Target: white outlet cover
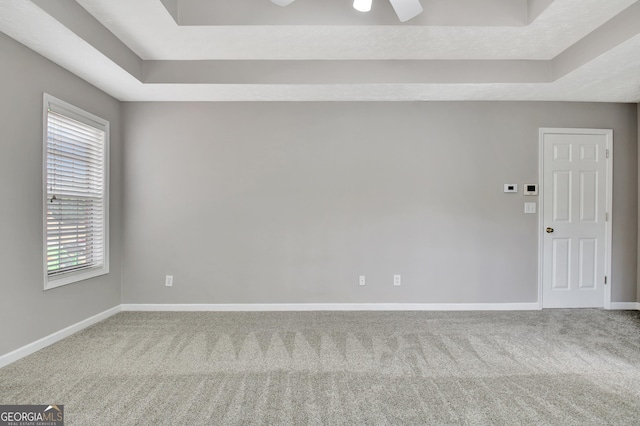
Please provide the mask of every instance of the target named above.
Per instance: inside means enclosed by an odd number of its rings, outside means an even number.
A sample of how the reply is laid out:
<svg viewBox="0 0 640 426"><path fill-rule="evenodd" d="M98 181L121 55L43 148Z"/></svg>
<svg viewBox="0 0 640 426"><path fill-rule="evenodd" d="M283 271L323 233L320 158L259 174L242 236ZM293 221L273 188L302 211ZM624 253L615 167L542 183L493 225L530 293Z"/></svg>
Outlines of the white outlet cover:
<svg viewBox="0 0 640 426"><path fill-rule="evenodd" d="M394 275L394 280L393 282L394 286L400 286L401 284L401 275Z"/></svg>
<svg viewBox="0 0 640 426"><path fill-rule="evenodd" d="M166 275L165 282L165 286L169 286L167 287L173 286L173 276L171 275Z"/></svg>
<svg viewBox="0 0 640 426"><path fill-rule="evenodd" d="M359 284L360 286L364 286L366 285L365 276L359 276Z"/></svg>

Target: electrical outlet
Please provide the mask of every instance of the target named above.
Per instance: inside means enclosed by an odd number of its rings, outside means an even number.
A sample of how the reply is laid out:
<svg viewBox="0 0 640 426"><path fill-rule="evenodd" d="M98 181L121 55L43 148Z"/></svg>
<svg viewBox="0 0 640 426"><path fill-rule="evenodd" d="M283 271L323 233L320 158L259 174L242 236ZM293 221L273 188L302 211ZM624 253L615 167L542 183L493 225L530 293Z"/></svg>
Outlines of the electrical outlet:
<svg viewBox="0 0 640 426"><path fill-rule="evenodd" d="M396 286L400 286L401 284L401 275L394 275L393 280L393 285Z"/></svg>
<svg viewBox="0 0 640 426"><path fill-rule="evenodd" d="M365 276L359 276L359 284L360 286L364 286L366 285Z"/></svg>
<svg viewBox="0 0 640 426"><path fill-rule="evenodd" d="M173 276L171 275L166 275L165 282L165 286L169 287L173 286Z"/></svg>

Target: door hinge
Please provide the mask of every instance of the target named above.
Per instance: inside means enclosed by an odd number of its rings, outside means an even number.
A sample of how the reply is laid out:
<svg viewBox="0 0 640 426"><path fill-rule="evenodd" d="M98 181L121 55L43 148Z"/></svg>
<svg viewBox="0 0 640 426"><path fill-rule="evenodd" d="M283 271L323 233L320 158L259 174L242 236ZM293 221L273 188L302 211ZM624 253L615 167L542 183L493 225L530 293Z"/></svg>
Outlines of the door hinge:
<svg viewBox="0 0 640 426"><path fill-rule="evenodd" d="M606 158L609 158L610 154L610 153L609 149L606 149Z"/></svg>
<svg viewBox="0 0 640 426"><path fill-rule="evenodd" d="M607 284L608 283L607 276L605 276L604 279L604 283Z"/></svg>
<svg viewBox="0 0 640 426"><path fill-rule="evenodd" d="M609 219L609 214L607 211L605 214L605 221L608 221Z"/></svg>

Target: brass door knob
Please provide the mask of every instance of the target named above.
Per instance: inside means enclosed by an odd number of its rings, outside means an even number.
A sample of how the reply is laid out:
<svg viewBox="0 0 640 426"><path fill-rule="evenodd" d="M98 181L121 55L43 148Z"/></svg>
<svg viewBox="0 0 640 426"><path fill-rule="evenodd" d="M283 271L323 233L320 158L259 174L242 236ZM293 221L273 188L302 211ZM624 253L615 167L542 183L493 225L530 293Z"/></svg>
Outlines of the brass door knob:
<svg viewBox="0 0 640 426"><path fill-rule="evenodd" d="M554 232L554 228L548 227L546 229L547 234L548 233L552 233Z"/></svg>

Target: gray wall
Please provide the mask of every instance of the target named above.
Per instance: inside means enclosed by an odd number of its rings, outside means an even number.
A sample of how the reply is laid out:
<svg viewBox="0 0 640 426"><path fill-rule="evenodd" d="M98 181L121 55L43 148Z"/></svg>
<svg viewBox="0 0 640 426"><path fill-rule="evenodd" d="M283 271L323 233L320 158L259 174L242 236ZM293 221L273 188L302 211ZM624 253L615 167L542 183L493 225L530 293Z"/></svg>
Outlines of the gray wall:
<svg viewBox="0 0 640 426"><path fill-rule="evenodd" d="M0 135L0 260L3 273L0 291L0 355L122 303L168 303L385 302L532 302L536 300L537 217L521 213L525 196L502 194L501 185L508 182L526 183L537 180L537 127L612 127L615 133L613 301L640 301L636 286L638 205L638 109L636 105L541 103L248 103L244 104L150 103L121 103L0 33ZM111 121L111 274L44 292L41 267L42 231L42 92L49 93ZM175 274L175 286L167 289L163 284L165 274ZM403 275L402 287L391 286L393 273ZM356 285L359 274L367 275L367 287ZM121 109L128 143L123 145ZM121 265L123 243L126 247L126 265Z"/></svg>
<svg viewBox="0 0 640 426"><path fill-rule="evenodd" d="M134 303L471 302L535 302L537 298L537 215L524 215L523 202L532 198L502 192L502 184L536 182L538 173L538 127L589 127L614 129L615 149L613 236L613 301L636 301L638 198L637 106L626 104L552 103L432 103L124 103L125 169L123 303ZM176 276L173 288L164 287L164 274ZM402 274L402 287L392 287L392 274ZM367 286L357 286L359 274L367 275Z"/></svg>
<svg viewBox="0 0 640 426"><path fill-rule="evenodd" d="M20 44L0 33L0 179L0 268L2 272L0 290L0 355L4 354L94 315L120 304L121 296L121 238L122 150L120 116L121 103ZM49 290L43 292L42 251L42 146L43 91L111 121L111 253L111 271L109 275Z"/></svg>

